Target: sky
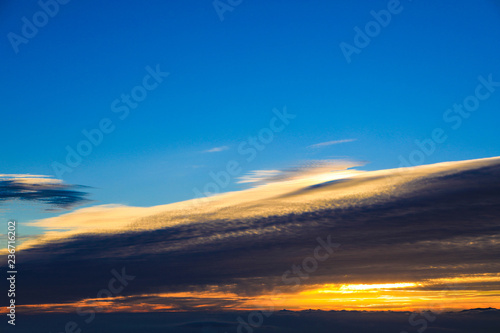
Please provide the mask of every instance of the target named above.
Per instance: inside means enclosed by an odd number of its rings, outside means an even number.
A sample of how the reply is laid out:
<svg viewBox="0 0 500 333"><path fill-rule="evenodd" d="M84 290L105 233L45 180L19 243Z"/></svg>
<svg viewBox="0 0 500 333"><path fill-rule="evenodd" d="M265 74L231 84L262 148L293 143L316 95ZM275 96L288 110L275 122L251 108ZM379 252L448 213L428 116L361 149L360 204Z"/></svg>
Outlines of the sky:
<svg viewBox="0 0 500 333"><path fill-rule="evenodd" d="M242 2L231 11L224 12L222 22L211 1L185 1L181 3L129 1L119 7L111 3L69 1L25 44L17 44L18 54L7 36L11 32L21 36L24 16L31 18L41 7L34 1L7 1L2 6L0 51L2 55L1 84L4 124L2 132L2 173L51 175L68 183L93 187L92 199L102 203L119 203L142 206L192 199L194 187L202 187L211 180L208 172L222 170L230 159L241 161L243 175L252 170L284 168L304 160L346 157L368 162L367 170L398 167L400 155L407 156L416 148L414 141L429 138L433 129L439 126L447 131L449 137L423 164L495 156L499 154L497 128L500 96L494 93L455 131L442 119L445 111L474 93L480 75L500 78L496 42L500 34L500 5L494 1L435 1L402 1L388 24L348 63L339 45L343 42L354 45L355 27L363 27L374 18L369 12L387 9L388 1L329 2L265 1ZM273 109L284 108L297 117L249 164L236 150L239 144L268 125ZM67 145L73 148L85 138L81 131L96 129L103 118L111 119L115 127L76 168L57 177L53 162L65 163ZM112 102L142 82L147 65L169 74L123 121L111 109ZM319 143L347 139L355 141L310 150L306 147ZM241 189L235 180L222 191ZM217 147L228 147L220 152L202 153Z"/></svg>
<svg viewBox="0 0 500 333"><path fill-rule="evenodd" d="M118 236L127 231L140 231L139 236L126 235L133 244L143 237L156 243L150 232L167 229L189 238L199 237L182 214L173 218L168 214L184 207L183 201L220 193L239 198L252 210L251 197L274 186L292 196L307 192L305 184L282 185L306 177L318 192L308 208L297 208L297 215L325 207L318 203L325 187L333 191L348 178L383 173L395 168L480 159L474 170L497 163L482 159L499 156L500 65L498 61L500 33L500 2L495 0L461 0L259 1L128 1L116 2L43 1L4 1L0 6L0 91L1 101L0 220L19 220L19 234L29 253L50 263L61 259L48 240L58 240L61 253L75 253L75 266L88 259L80 253L99 247L111 236L115 249L102 256L100 270L119 262L113 251L121 251L126 239ZM240 270L242 277L228 276L224 286L212 286L211 276L184 289L152 284L154 290L129 290L134 302L150 293L161 299L165 294L179 292L179 299L210 284L207 299L217 298L220 293L233 292L237 301L230 306L252 308L239 298L243 290L230 290L232 279L254 277L262 272ZM260 235L261 229L248 222L257 217L276 229L283 221L267 220L265 211L250 217L239 205L222 196L220 208L240 215L230 217L229 229L239 218L249 224L243 229ZM353 181L352 193L375 200L386 189L380 184ZM384 281L396 289L410 287L393 283L438 283L431 279L452 278L448 273ZM487 225L472 235L465 223L459 234L446 235L452 248L459 237L475 237L493 246L484 238L495 226ZM485 179L495 179L496 168L473 175L486 187L477 190L484 198L496 188ZM91 294L48 299L35 295L29 302L84 302ZM353 209L349 214L368 214L369 208L351 198L337 198ZM486 220L497 212L480 199L464 206L464 215L486 204ZM480 249L461 278L477 279ZM382 222L400 198L399 187L380 212ZM209 253L232 248L218 242L216 232L206 246ZM157 260L182 261L176 250L161 250ZM422 187L399 181L397 186L410 188L415 197L425 196ZM439 178L442 193L450 194L455 184ZM473 186L458 168L456 182ZM218 222L204 217L208 231L213 232ZM269 212L289 217L287 209L273 207ZM421 177L437 177L433 170L423 168ZM291 248L299 259L307 245ZM406 309L419 304L396 303L395 307ZM380 284L383 278L374 274L367 280ZM448 224L457 215L442 211ZM254 207L268 207L259 195ZM362 285L367 278L361 271L359 281L351 285ZM429 224L434 221L427 212L421 212ZM480 274L496 274L496 268L489 268ZM420 209L418 202L411 202L408 209ZM168 224L179 218L188 225ZM318 285L336 283L318 278ZM258 290L259 297L268 297L267 290ZM331 289L341 292L341 281ZM328 230L319 227L307 235ZM39 254L28 246L41 246ZM419 244L436 240L423 237ZM398 250L404 237L390 251ZM464 204L459 197L451 205ZM142 254L156 253L152 247ZM286 244L295 239L283 236ZM173 308L191 305L176 303ZM481 298L477 303L492 304Z"/></svg>

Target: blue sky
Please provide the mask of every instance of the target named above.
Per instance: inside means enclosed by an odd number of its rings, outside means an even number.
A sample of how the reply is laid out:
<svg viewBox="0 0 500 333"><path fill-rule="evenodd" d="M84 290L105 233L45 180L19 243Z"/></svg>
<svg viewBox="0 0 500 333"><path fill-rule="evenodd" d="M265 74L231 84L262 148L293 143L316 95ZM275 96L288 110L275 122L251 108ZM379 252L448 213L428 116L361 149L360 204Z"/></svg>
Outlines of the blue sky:
<svg viewBox="0 0 500 333"><path fill-rule="evenodd" d="M229 160L240 162L242 176L250 171L284 169L303 161L339 158L347 158L371 162L362 169L371 170L399 167L399 155L407 157L416 149L415 140L429 139L434 128L442 128L448 137L423 163L500 156L498 133L500 98L500 89L480 103L479 108L456 129L442 119L445 111L474 93L480 76L500 81L499 47L500 33L500 5L499 1L431 0L402 1L390 22L348 63L338 45L343 42L353 44L356 26L361 28L374 19L369 12L387 9L389 1L245 1L224 13L222 22L211 1L162 1L106 3L95 1L72 1L59 7L59 12L26 43L18 45L17 54L8 39L10 31L21 36L24 16L30 20L41 9L36 1L7 1L0 6L0 53L2 57L0 88L2 95L2 155L0 173L54 175L53 162L65 162L67 145L74 148L84 137L81 131L97 128L102 119L109 118L115 127L72 172L62 175L63 182L93 187L90 198L97 204L117 203L138 206L158 205L193 198L193 187L202 187L211 180L209 173L224 170ZM110 108L113 101L142 83L148 67L157 67L170 74L123 120ZM296 116L250 163L238 151L238 146L267 127L274 116L273 109L282 110L285 106L288 112ZM11 208L5 218L30 219L51 216L39 209L6 202L2 208ZM234 177L224 191L243 189ZM354 141L308 148L318 143L350 139ZM216 147L225 147L216 152L206 152Z"/></svg>

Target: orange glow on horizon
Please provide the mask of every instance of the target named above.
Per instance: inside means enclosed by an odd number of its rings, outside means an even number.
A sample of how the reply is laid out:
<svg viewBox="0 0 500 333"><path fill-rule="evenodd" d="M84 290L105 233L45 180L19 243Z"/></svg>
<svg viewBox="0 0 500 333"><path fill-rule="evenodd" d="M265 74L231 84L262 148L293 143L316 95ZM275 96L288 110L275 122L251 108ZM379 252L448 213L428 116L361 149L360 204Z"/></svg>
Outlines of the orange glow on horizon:
<svg viewBox="0 0 500 333"><path fill-rule="evenodd" d="M144 312L217 310L222 311L263 309L269 311L285 309L298 311L310 309L331 310L394 311L413 311L427 309L435 311L456 311L474 308L500 308L500 290L481 290L473 287L458 287L455 283L472 283L477 288L481 282L500 282L500 274L479 274L466 276L429 280L421 282L401 282L370 284L328 284L313 286L292 292L274 290L273 292L250 297L226 292L216 286L204 292L184 292L149 294L96 299L87 299L72 303L24 305L15 306L18 311L29 313L63 313L74 312L78 308L101 308L95 312ZM1 307L0 313L7 313L7 307ZM434 288L438 285L443 285L443 288ZM136 297L138 301L131 301Z"/></svg>

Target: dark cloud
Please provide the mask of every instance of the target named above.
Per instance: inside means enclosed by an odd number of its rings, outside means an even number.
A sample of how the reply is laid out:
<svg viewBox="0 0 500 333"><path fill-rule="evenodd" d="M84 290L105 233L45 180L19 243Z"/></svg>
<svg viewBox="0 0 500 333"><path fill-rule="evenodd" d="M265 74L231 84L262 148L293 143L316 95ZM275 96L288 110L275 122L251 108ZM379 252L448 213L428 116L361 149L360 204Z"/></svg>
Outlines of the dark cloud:
<svg viewBox="0 0 500 333"><path fill-rule="evenodd" d="M63 184L54 180L45 178L21 177L0 178L0 202L17 199L25 201L31 201L46 204L59 209L62 208L66 209L79 205L88 201L85 197L89 194L83 190L88 187Z"/></svg>
<svg viewBox="0 0 500 333"><path fill-rule="evenodd" d="M25 291L19 297L21 304L63 302L95 297L99 290L106 287L111 277L110 270L125 267L128 274L136 275L136 279L123 291L123 295L135 295L182 291L203 291L209 284L245 297L272 290L276 286L283 286L281 275L294 264L300 264L305 257L311 256L317 244L317 236L325 239L328 235L341 246L303 285L323 283L373 283L434 279L463 274L500 273L500 181L500 163L498 159L463 169L451 167L442 172L429 172L394 186L390 192L376 192L349 205L329 205L303 212L277 213L291 206L292 199L299 202L307 200L309 192L324 194L339 191L362 190L374 182L386 182L378 176L334 182L288 194L283 208L276 200L237 206L229 211L234 218L220 218L221 214L207 215L195 222L174 224L153 230L93 235L82 235L56 242L44 243L21 252L23 272L18 278ZM277 214L245 218L238 218L243 211L260 207L259 205L272 205ZM183 300L183 305L193 307L195 300ZM395 174L387 179L389 183L402 175ZM499 290L500 286L492 281L492 288Z"/></svg>

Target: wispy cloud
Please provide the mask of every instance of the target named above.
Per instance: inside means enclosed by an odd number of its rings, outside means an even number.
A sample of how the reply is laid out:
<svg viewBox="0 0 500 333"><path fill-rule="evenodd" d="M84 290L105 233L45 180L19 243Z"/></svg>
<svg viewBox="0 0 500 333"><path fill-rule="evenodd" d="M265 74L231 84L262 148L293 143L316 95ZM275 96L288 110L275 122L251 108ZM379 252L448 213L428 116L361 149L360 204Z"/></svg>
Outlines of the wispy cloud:
<svg viewBox="0 0 500 333"><path fill-rule="evenodd" d="M216 147L203 151L203 153L212 153L219 152L227 150L231 149L230 148L229 146L219 146L221 147Z"/></svg>
<svg viewBox="0 0 500 333"><path fill-rule="evenodd" d="M295 166L282 170L253 170L238 178L240 180L236 183L240 184L245 183L260 183L258 184L270 183L287 180L312 177L322 174L334 173L338 173L354 167L363 165L363 163L345 159L346 160L312 160L300 163ZM354 171L349 172L353 173Z"/></svg>
<svg viewBox="0 0 500 333"><path fill-rule="evenodd" d="M344 143L356 141L358 139L343 139L341 140L336 140L319 143L308 146L307 148L312 149L316 149L328 146Z"/></svg>
<svg viewBox="0 0 500 333"><path fill-rule="evenodd" d="M236 183L242 184L243 183L253 183L264 182L282 173L282 171L278 170L254 170L243 176L238 178L240 180Z"/></svg>

